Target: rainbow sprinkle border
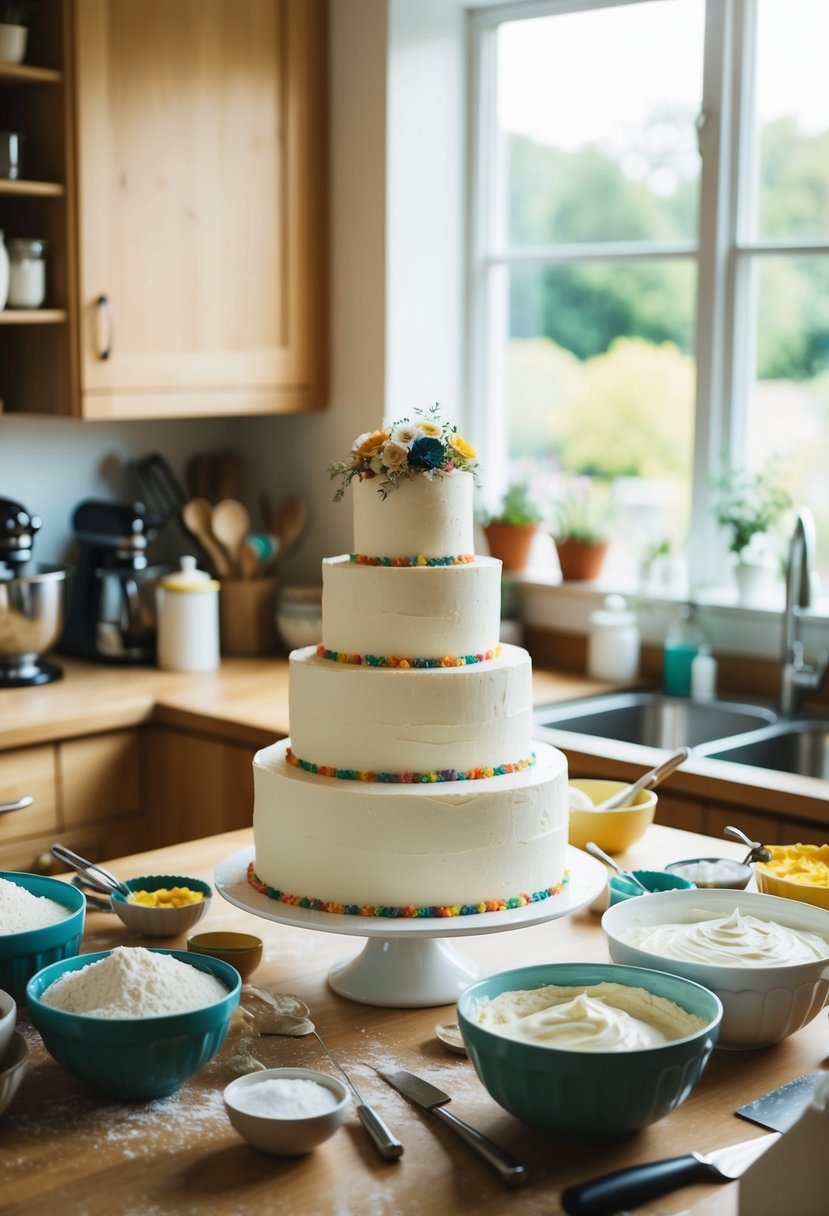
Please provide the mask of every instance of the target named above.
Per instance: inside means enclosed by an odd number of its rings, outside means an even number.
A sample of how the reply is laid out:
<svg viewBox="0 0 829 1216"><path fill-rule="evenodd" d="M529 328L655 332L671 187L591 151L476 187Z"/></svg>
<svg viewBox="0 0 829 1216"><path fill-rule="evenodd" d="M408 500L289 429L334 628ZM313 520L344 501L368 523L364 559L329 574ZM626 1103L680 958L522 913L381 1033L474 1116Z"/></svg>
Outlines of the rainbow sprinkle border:
<svg viewBox="0 0 829 1216"><path fill-rule="evenodd" d="M500 643L489 651L461 656L444 656L440 658L402 658L386 656L354 654L328 649L321 642L317 647L317 655L323 659L347 665L359 665L377 668L392 668L404 670L459 667L470 666L497 658L503 650Z"/></svg>
<svg viewBox="0 0 829 1216"><path fill-rule="evenodd" d="M286 751L286 759L288 763L307 772L326 777L348 780L394 784L439 783L478 780L520 772L536 764L536 756L533 752L530 757L515 763L502 764L494 767L481 767L463 771L459 770L443 770L421 773L410 772L390 773L354 770L321 765L297 757L289 746Z"/></svg>
<svg viewBox="0 0 829 1216"><path fill-rule="evenodd" d="M396 907L344 904L287 894L261 881L255 873L253 860L247 866L247 882L256 890L269 898L287 905L336 914L367 917L379 917L392 919L445 918L475 915L490 912L498 912L527 906L562 893L570 879L569 871L565 871L560 883L529 895L523 894L503 900L482 901L476 904L430 906L418 907L414 905Z"/></svg>
<svg viewBox="0 0 829 1216"><path fill-rule="evenodd" d="M415 567L443 567L470 564L476 559L474 554L451 555L439 557L427 557L421 554L412 556L395 557L379 556L371 556L360 554L350 554L349 559L352 564L400 568Z"/></svg>

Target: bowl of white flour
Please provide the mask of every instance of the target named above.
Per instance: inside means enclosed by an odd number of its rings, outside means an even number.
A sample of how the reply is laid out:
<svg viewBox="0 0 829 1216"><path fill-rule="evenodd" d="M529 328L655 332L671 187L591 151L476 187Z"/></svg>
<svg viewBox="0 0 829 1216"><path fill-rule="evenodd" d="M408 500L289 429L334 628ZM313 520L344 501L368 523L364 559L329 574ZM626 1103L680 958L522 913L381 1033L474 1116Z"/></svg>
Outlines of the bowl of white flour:
<svg viewBox="0 0 829 1216"><path fill-rule="evenodd" d="M9 993L19 1005L24 1001L27 981L45 966L59 960L77 955L83 934L85 911L85 896L73 884L52 877L0 870L0 988Z"/></svg>
<svg viewBox="0 0 829 1216"><path fill-rule="evenodd" d="M49 965L30 979L26 992L29 1013L46 1046L58 1063L79 1079L112 1096L129 1099L153 1099L171 1094L212 1059L224 1040L239 999L242 981L234 968L218 959L192 956L185 951L120 947L114 950L78 956Z"/></svg>

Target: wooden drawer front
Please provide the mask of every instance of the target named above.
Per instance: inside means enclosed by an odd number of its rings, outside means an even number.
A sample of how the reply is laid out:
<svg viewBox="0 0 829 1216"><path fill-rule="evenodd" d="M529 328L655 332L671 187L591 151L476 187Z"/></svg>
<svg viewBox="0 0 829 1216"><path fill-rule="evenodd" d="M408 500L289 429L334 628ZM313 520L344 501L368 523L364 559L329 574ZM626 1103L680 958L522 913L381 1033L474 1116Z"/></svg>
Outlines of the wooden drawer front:
<svg viewBox="0 0 829 1216"><path fill-rule="evenodd" d="M129 729L67 741L60 744L60 769L62 800L62 824L68 828L139 814L143 807L142 786L142 734L139 730Z"/></svg>
<svg viewBox="0 0 829 1216"><path fill-rule="evenodd" d="M56 831L58 824L56 790L55 750L51 745L0 752L0 805L15 802L24 797L32 797L33 803L23 809L0 813L0 844L39 833Z"/></svg>

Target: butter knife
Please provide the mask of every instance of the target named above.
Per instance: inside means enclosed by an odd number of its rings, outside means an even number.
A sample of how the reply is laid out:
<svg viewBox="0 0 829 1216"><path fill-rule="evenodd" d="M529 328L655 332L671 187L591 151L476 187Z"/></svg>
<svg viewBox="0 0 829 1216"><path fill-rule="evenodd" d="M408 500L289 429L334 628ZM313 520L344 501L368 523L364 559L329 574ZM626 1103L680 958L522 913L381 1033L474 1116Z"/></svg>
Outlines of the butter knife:
<svg viewBox="0 0 829 1216"><path fill-rule="evenodd" d="M445 1108L451 1100L448 1095L428 1082L405 1070L386 1072L379 1070L384 1080L414 1104L439 1118L496 1170L507 1185L514 1187L522 1185L528 1181L528 1171L520 1161L503 1148Z"/></svg>

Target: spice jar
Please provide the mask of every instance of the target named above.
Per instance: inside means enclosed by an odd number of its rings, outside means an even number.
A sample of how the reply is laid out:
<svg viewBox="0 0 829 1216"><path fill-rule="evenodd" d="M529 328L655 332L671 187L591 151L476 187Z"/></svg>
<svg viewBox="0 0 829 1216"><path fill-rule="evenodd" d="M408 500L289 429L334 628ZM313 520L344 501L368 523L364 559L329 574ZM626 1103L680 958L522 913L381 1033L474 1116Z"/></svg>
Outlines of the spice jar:
<svg viewBox="0 0 829 1216"><path fill-rule="evenodd" d="M46 292L45 241L31 238L9 238L7 244L10 267L9 274L8 307L13 308L38 308L44 303Z"/></svg>

